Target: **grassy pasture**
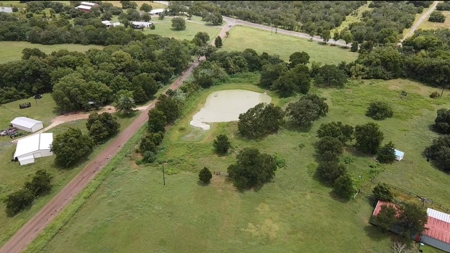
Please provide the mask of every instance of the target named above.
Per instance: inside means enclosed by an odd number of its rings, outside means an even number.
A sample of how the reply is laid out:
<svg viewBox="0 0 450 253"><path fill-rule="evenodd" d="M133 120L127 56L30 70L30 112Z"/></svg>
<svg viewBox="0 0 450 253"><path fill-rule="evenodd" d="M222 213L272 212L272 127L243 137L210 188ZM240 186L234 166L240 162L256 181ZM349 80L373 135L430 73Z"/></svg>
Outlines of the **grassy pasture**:
<svg viewBox="0 0 450 253"><path fill-rule="evenodd" d="M445 29L446 28L450 28L450 11L442 11L442 12L446 18L444 23L441 23L431 22L427 20L422 23L419 27L418 29L429 30L437 29L441 28Z"/></svg>
<svg viewBox="0 0 450 253"><path fill-rule="evenodd" d="M22 57L22 51L26 48L37 48L47 54L63 49L66 49L70 51L75 51L84 52L91 48L103 49L103 46L93 45L66 44L48 45L34 44L27 42L18 42L0 41L0 63L4 63L9 61L20 60Z"/></svg>
<svg viewBox="0 0 450 253"><path fill-rule="evenodd" d="M375 80L351 83L345 89L319 89L313 88L312 92L325 96L330 107L328 115L314 123L310 130L285 129L260 141L245 141L236 136L237 122L215 123L207 132L189 127L189 122L194 114L201 108L207 97L213 91L229 89L245 89L263 92L254 85L258 79L257 75L248 74L233 78L226 84L203 91L186 104L184 116L167 133L156 164L137 167L132 159L123 159L74 216L45 247L44 252L238 252L387 252L394 236L382 233L367 223L372 210L368 197L375 182L382 181L430 198L441 203L448 203L450 177L430 166L420 154L437 135L427 128L434 121L436 108L449 107L448 99L434 100L427 97L434 89L406 80L379 81ZM333 198L330 189L314 179L315 165L313 144L317 141L315 134L321 123L337 121L353 125L362 124L373 121L364 115L367 105L374 100L387 101L393 105L395 114L393 118L378 122L385 136L385 142L392 140L398 149L405 151L405 160L389 165L376 165L372 158L358 154L348 147L343 157L348 161L347 168L362 192L355 199L345 203ZM257 147L262 151L272 154L277 153L286 160L287 167L278 170L274 181L256 192L250 191L239 193L221 176L213 176L211 186L198 185L198 171L205 166L214 171L226 171L227 166L235 160L235 153L245 147ZM215 136L222 133L230 136L233 147L230 156L220 157L213 154L212 143ZM272 103L283 106L298 98L280 99L268 92L273 98ZM162 181L161 165L165 163L166 185ZM426 246L422 250L429 253L438 251ZM406 98L399 96L402 89L409 94ZM370 177L376 178L374 183L370 183Z"/></svg>
<svg viewBox="0 0 450 253"><path fill-rule="evenodd" d="M308 41L310 40L279 34L271 34L270 32L242 26L235 26L230 32L230 36L223 41L223 48L220 50L229 51L242 51L248 48L254 49L259 54L266 52L269 54L277 54L284 60L288 61L291 54L298 51L306 51L310 56L310 62L314 61L323 63L324 64L337 64L343 61L350 62L356 60L358 54L349 51L349 49L343 49L336 46L329 45L321 45L316 42Z"/></svg>
<svg viewBox="0 0 450 253"><path fill-rule="evenodd" d="M56 168L53 164L54 156L36 159L35 163L28 165L22 166L17 162L11 162L10 160L16 148L16 144L11 143L9 137L3 137L7 142L0 142L0 176L0 199L3 200L7 195L23 186L24 182L32 177L37 170L44 169L48 170L54 177L53 183L54 187L50 194L37 199L34 203L31 208L20 213L13 217L7 217L4 211L5 205L1 200L0 202L0 226L3 230L0 234L0 246L4 244L16 231L32 217L51 199L77 174L88 164L90 160L103 150L107 146L110 141L95 148L94 152L88 156L86 160L71 169L62 169ZM87 132L86 125L86 120L77 120L60 125L48 131L56 134L63 132L70 127L79 127L83 132ZM121 131L125 129L134 119L138 114L128 117L118 117L121 127Z"/></svg>
<svg viewBox="0 0 450 253"><path fill-rule="evenodd" d="M186 29L181 31L177 31L173 30L171 26L172 24L171 17L165 17L164 20L159 20L155 17L152 21L155 25L155 30L147 29L143 30L144 34L156 34L160 35L164 37L174 38L180 40L185 40L183 39L192 40L197 32L207 32L211 39L215 38L217 36L221 29L219 26L215 26L209 25L202 21L200 17L193 17L191 21L186 20Z"/></svg>

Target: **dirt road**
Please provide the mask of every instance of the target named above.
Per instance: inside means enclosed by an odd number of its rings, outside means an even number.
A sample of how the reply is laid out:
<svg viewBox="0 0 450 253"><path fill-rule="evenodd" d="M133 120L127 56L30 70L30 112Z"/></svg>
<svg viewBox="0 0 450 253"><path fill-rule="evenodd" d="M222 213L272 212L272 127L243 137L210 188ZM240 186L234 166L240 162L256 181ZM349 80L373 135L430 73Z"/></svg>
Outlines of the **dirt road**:
<svg viewBox="0 0 450 253"><path fill-rule="evenodd" d="M419 20L415 23L414 23L409 31L404 37L401 41L402 42L407 38L413 35L415 31L430 15L435 9L439 1L434 1L429 10L421 16Z"/></svg>
<svg viewBox="0 0 450 253"><path fill-rule="evenodd" d="M154 108L156 101L153 101L123 132L95 158L72 180L48 203L32 218L0 249L0 253L18 253L22 251L55 217L96 175L108 163L109 159L117 154L122 147L148 120L148 111ZM171 84L168 89L177 89L190 74L199 64L199 61L194 61L188 69L184 72L181 77ZM225 24L219 34L224 38L226 32L231 28ZM205 60L202 57L200 61ZM211 43L213 45L214 39Z"/></svg>

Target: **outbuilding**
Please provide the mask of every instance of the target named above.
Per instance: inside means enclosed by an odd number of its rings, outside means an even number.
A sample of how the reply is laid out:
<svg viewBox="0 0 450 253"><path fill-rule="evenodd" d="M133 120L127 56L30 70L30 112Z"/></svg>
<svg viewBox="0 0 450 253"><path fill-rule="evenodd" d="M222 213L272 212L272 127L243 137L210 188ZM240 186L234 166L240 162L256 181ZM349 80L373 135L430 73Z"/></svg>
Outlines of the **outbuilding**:
<svg viewBox="0 0 450 253"><path fill-rule="evenodd" d="M161 15L159 14L164 13L165 9L154 9L150 11L149 14L152 15Z"/></svg>
<svg viewBox="0 0 450 253"><path fill-rule="evenodd" d="M35 161L35 158L52 156L53 154L51 146L53 141L53 133L40 133L18 140L16 150L14 154L14 160L19 161L20 165L24 165L36 162Z"/></svg>
<svg viewBox="0 0 450 253"><path fill-rule="evenodd" d="M402 160L404 156L404 152L400 151L396 149L394 149L395 153L395 157L397 158L394 158L398 161L401 161Z"/></svg>
<svg viewBox="0 0 450 253"><path fill-rule="evenodd" d="M426 229L422 233L420 240L423 243L433 247L437 248L446 252L450 252L450 214L445 213L429 208L428 207L427 212L428 218L425 227Z"/></svg>
<svg viewBox="0 0 450 253"><path fill-rule="evenodd" d="M11 121L11 126L21 130L29 132L35 132L43 128L43 123L40 121L35 120L30 118L24 117L18 117Z"/></svg>
<svg viewBox="0 0 450 253"><path fill-rule="evenodd" d="M13 11L12 7L0 7L0 13L12 13Z"/></svg>

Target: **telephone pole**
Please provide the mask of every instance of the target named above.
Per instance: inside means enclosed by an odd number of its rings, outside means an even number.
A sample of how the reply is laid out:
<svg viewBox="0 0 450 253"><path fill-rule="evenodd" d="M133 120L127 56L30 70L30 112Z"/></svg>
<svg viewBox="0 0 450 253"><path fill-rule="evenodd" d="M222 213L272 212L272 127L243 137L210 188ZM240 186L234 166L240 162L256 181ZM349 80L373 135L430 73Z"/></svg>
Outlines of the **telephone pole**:
<svg viewBox="0 0 450 253"><path fill-rule="evenodd" d="M163 185L165 185L165 176L164 163L163 166Z"/></svg>

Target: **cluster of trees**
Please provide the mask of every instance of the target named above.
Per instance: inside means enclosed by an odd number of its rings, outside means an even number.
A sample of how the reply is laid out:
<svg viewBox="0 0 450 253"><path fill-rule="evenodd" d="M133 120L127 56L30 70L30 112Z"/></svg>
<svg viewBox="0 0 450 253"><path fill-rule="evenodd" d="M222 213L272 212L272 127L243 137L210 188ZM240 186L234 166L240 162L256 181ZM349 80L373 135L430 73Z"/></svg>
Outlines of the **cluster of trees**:
<svg viewBox="0 0 450 253"><path fill-rule="evenodd" d="M440 169L446 171L450 171L450 109L439 109L437 112L437 116L435 120L435 124L433 125L433 129L437 132L444 135L434 139L431 145L425 149L424 153L427 159L431 159L436 166Z"/></svg>
<svg viewBox="0 0 450 253"><path fill-rule="evenodd" d="M79 128L73 128L71 127L64 132L56 135L53 141L52 146L52 150L55 156L55 164L60 167L67 168L73 166L81 160L86 158L93 150L95 144L93 140L89 135L83 134Z"/></svg>
<svg viewBox="0 0 450 253"><path fill-rule="evenodd" d="M86 125L87 130L89 131L89 135L93 140L95 144L100 144L106 141L113 136L119 132L120 126L118 122L116 117L111 114L107 112L100 114L95 112L89 115Z"/></svg>
<svg viewBox="0 0 450 253"><path fill-rule="evenodd" d="M222 25L223 19L218 7L215 5L207 2L195 1L170 1L168 7L169 11L168 13L172 15L178 15L182 13L187 13L189 19L194 15L202 17L202 20L207 22L213 25Z"/></svg>
<svg viewBox="0 0 450 253"><path fill-rule="evenodd" d="M227 169L228 173L228 177L232 180L234 185L240 190L248 189L253 188L260 188L266 183L270 182L273 178L277 169L277 165L276 161L274 157L264 153L261 153L258 149L254 148L245 148L238 153L236 157L237 159L236 163L230 165Z"/></svg>
<svg viewBox="0 0 450 253"><path fill-rule="evenodd" d="M403 233L409 238L414 235L419 234L425 230L425 225L427 222L428 217L425 209L418 205L413 203L403 203L399 205L388 204L381 206L380 212L378 214L375 218L376 224L384 231L391 229L396 226L400 228Z"/></svg>
<svg viewBox="0 0 450 253"><path fill-rule="evenodd" d="M0 65L0 103L6 103L20 99L27 98L38 93L53 92L52 95L58 107L63 111L86 110L90 108L89 102L95 102L98 106L115 101L121 90L132 91L134 103L146 103L157 91L161 85L168 83L171 77L184 71L191 61L191 50L195 46L187 41L183 42L154 35L138 41L131 42L124 46L115 45L106 47L102 50L96 49L91 49L84 53L60 50L47 55L38 49L24 49L22 60L9 62Z"/></svg>
<svg viewBox="0 0 450 253"><path fill-rule="evenodd" d="M444 2L439 2L436 7L437 10L440 11L450 11L450 1L442 1Z"/></svg>
<svg viewBox="0 0 450 253"><path fill-rule="evenodd" d="M142 156L141 162L147 163L151 163L155 161L158 150L158 146L162 143L164 136L166 126L172 124L181 116L182 106L186 97L190 95L180 90L175 91L169 90L164 94L160 95L154 109L150 110L148 114L147 133L142 138L139 145L139 151Z"/></svg>
<svg viewBox="0 0 450 253"><path fill-rule="evenodd" d="M433 11L430 16L428 20L429 21L431 22L444 23L446 19L445 15L442 12L438 11Z"/></svg>
<svg viewBox="0 0 450 253"><path fill-rule="evenodd" d="M171 25L174 30L178 31L185 30L186 28L186 23L184 19L185 18L180 17L176 17L171 20L172 24L173 25Z"/></svg>
<svg viewBox="0 0 450 253"><path fill-rule="evenodd" d="M320 139L316 144L316 156L319 163L316 172L320 179L326 183L332 185L336 195L347 200L351 198L355 191L352 180L346 169L345 165L339 162L339 156L343 153L344 145L352 140L353 131L354 131L352 126L342 124L341 122L330 122L332 123L322 124L318 130L317 135Z"/></svg>
<svg viewBox="0 0 450 253"><path fill-rule="evenodd" d="M36 198L50 192L52 185L53 176L44 170L37 170L31 181L26 182L22 188L8 195L4 200L6 207L5 211L8 216L13 216L22 211L26 208L30 206Z"/></svg>
<svg viewBox="0 0 450 253"><path fill-rule="evenodd" d="M364 1L335 2L329 1L318 2L298 1L266 1L208 1L216 5L222 15L232 17L236 17L243 20L251 22L264 24L291 30L308 32L314 29L319 35L321 29L331 30L340 26L347 16L352 13L365 3ZM207 4L202 6L208 6Z"/></svg>

